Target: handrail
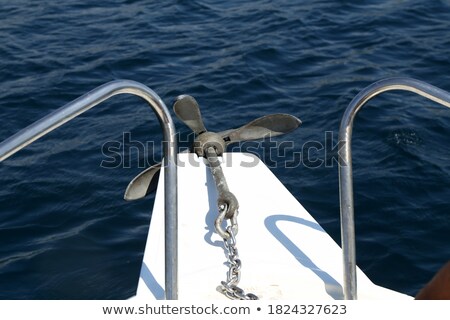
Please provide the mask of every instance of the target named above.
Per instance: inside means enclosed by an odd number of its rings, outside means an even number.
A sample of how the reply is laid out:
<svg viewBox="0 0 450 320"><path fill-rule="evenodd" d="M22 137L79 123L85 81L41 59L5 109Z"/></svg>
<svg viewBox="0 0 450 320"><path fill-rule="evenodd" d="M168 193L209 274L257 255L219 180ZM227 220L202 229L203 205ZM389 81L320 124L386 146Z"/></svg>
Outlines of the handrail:
<svg viewBox="0 0 450 320"><path fill-rule="evenodd" d="M396 90L410 91L450 108L450 93L421 81L409 78L388 78L372 84L361 91L350 103L345 112L341 121L339 132L339 141L344 143L343 152L340 156L339 161L339 180L341 220L341 236L343 256L344 284L343 282L345 299L353 300L357 298L356 269L355 237L354 216L353 187L352 167L351 142L353 124L355 116L365 103L382 92Z"/></svg>
<svg viewBox="0 0 450 320"><path fill-rule="evenodd" d="M154 91L144 85L134 81L126 80L117 80L105 84L69 103L23 129L11 137L0 143L0 163L4 160L41 137L114 95L125 93L136 95L147 101L157 116L163 131L165 180L165 299L173 300L178 298L178 275L177 204L177 143L174 124L166 105Z"/></svg>

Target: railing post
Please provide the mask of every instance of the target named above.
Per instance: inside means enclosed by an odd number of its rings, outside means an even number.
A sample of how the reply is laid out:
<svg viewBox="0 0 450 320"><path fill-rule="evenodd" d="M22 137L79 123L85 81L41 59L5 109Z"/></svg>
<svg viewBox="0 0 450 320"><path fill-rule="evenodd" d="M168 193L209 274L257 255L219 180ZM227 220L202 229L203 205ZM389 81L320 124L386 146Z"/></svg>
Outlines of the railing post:
<svg viewBox="0 0 450 320"><path fill-rule="evenodd" d="M177 206L177 143L174 124L167 108L164 103L156 93L149 88L137 82L126 80L117 80L105 84L97 88L60 108L43 118L30 125L11 137L0 143L0 162L4 160L41 137L114 95L125 93L136 95L147 101L157 116L163 132L164 148L163 147L165 172L165 288L166 299L173 300L178 299L178 271Z"/></svg>
<svg viewBox="0 0 450 320"><path fill-rule="evenodd" d="M354 211L351 143L353 123L356 115L366 102L385 91L398 90L409 91L418 94L445 106L450 108L450 93L421 81L409 78L389 78L377 82L365 88L352 100L347 108L341 121L339 132L339 141L344 143L343 153L339 156L339 179L341 222L341 236L343 256L343 268L344 272L343 283L345 299L356 300L357 296L356 261L355 238Z"/></svg>

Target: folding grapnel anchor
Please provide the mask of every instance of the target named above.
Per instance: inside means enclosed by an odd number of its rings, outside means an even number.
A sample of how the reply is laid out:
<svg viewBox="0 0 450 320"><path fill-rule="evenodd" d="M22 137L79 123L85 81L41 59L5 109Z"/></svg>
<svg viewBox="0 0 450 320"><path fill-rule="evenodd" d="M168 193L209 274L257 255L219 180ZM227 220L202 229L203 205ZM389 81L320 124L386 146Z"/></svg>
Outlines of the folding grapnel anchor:
<svg viewBox="0 0 450 320"><path fill-rule="evenodd" d="M216 148L219 157L226 151L226 147L233 143L244 141L263 139L269 137L273 137L288 133L296 129L301 125L301 121L294 116L286 114L274 114L261 117L256 119L241 127L216 133L207 130L203 123L198 103L192 96L186 95L181 95L176 100L173 106L174 111L178 118L190 128L195 133L196 137L193 149L198 156L204 156L204 145L211 145ZM143 171L130 182L125 192L124 197L125 200L135 200L143 198L149 194L156 190L161 164L157 163Z"/></svg>

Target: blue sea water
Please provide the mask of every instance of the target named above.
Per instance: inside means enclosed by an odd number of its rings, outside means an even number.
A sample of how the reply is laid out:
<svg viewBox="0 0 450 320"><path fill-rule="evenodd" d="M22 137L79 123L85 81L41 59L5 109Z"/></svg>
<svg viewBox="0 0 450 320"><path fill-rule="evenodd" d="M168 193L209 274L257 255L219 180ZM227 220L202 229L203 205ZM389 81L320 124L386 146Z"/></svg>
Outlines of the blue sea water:
<svg viewBox="0 0 450 320"><path fill-rule="evenodd" d="M336 139L340 120L351 99L366 86L379 79L395 76L414 77L450 91L450 1L387 0L383 1L245 1L241 0L145 1L133 0L89 1L0 1L0 141L5 139L27 125L103 83L116 79L129 79L141 82L155 90L170 108L176 95L187 93L199 100L207 129L218 131L233 128L268 113L290 113L303 120L302 128L276 141L295 141L294 147L286 154L297 164L299 155L305 156L304 144L309 141L325 144L326 131ZM135 154L129 166L112 169L102 167L102 145L109 141L121 141L126 131L134 141L159 141L161 137L155 117L140 99L120 95L91 110L0 164L0 299L124 299L135 293L154 198L128 203L123 200L123 193L129 181L142 170ZM450 257L450 151L449 144L450 110L408 93L388 93L376 99L360 112L355 123L353 146L355 205L358 264L376 284L414 295ZM275 174L335 239L340 244L338 166L300 164L293 168L284 168L286 158L278 158L270 165ZM325 150L317 150L314 160L325 160ZM182 137L190 131L176 119ZM155 144L155 153L160 157L160 148Z"/></svg>

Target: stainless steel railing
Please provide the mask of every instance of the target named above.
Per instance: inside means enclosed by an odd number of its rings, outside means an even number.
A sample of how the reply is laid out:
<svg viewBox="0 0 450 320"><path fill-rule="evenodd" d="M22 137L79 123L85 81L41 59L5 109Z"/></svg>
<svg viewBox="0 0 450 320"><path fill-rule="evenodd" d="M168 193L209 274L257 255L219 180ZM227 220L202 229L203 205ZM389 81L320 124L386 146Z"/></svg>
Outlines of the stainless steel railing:
<svg viewBox="0 0 450 320"><path fill-rule="evenodd" d="M6 140L0 143L0 162L4 160L41 137L93 107L115 95L125 93L136 95L147 101L157 116L163 132L164 148L163 146L165 173L165 269L165 298L171 300L178 298L178 281L177 214L177 142L175 132L175 127L167 107L157 94L149 88L137 82L126 80L117 80L105 84L56 110L47 116L37 121Z"/></svg>
<svg viewBox="0 0 450 320"><path fill-rule="evenodd" d="M353 300L357 298L356 260L355 245L354 210L353 193L352 159L351 152L351 141L354 118L358 112L369 100L383 92L387 91L398 90L409 91L418 94L445 106L450 108L450 93L447 92L424 82L409 78L389 78L377 82L362 90L350 103L345 112L340 125L339 134L339 141L344 143L343 154L340 155L339 175L340 185L341 230L344 270L344 298Z"/></svg>

